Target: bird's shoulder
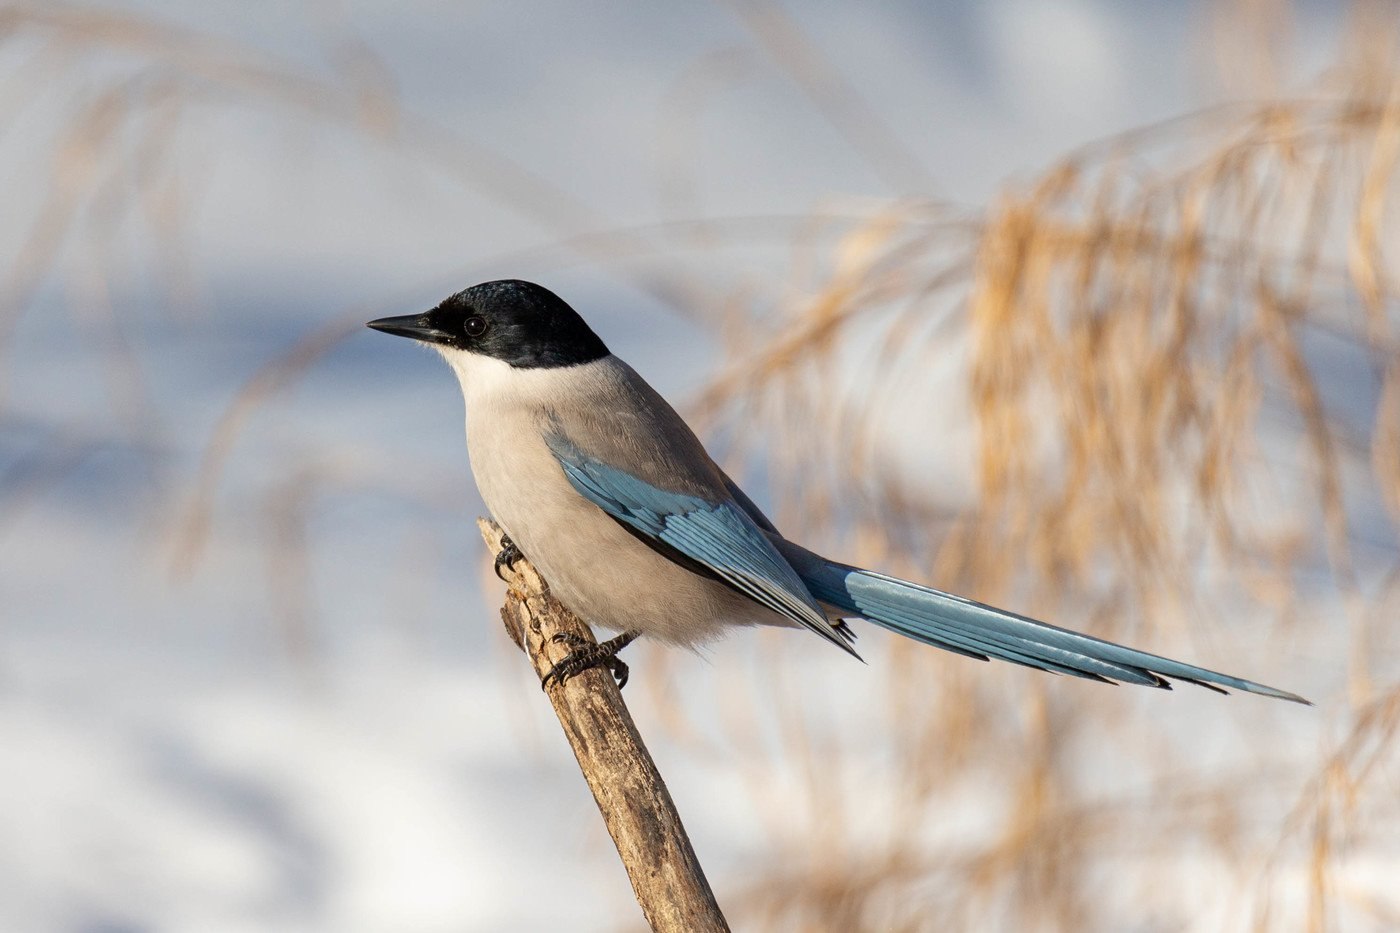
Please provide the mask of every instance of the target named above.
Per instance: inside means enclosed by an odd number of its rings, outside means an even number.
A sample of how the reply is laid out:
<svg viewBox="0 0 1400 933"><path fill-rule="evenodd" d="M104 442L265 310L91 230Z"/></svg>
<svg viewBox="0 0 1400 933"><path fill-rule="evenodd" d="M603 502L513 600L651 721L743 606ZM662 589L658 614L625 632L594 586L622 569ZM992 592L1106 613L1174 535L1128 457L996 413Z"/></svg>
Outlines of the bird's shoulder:
<svg viewBox="0 0 1400 933"><path fill-rule="evenodd" d="M700 497L715 503L730 498L723 474L692 430L675 408L624 361L611 356L578 367L570 384L542 399L547 428L559 434L585 456L627 473L658 488Z"/></svg>

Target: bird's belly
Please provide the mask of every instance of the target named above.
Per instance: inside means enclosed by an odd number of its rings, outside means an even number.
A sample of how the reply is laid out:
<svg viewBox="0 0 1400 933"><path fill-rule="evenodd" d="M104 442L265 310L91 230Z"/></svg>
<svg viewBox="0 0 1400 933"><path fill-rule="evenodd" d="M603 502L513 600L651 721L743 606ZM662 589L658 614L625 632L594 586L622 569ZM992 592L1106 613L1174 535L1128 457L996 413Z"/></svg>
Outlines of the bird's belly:
<svg viewBox="0 0 1400 933"><path fill-rule="evenodd" d="M649 547L574 490L545 444L519 441L510 445L509 456L471 446L472 466L484 502L504 529L545 578L555 596L587 623L619 631L635 631L672 643L696 645L719 636L726 626L762 624L789 625L786 619L741 596L719 582L686 569Z"/></svg>

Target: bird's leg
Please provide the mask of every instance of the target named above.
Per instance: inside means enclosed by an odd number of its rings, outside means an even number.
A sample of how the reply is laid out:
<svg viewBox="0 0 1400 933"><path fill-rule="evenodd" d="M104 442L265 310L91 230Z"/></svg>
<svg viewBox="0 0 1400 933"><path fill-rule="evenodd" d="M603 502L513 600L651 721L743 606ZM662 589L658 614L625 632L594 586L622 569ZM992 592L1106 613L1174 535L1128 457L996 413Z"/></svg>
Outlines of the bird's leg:
<svg viewBox="0 0 1400 933"><path fill-rule="evenodd" d="M559 632L552 637L552 642L570 645L574 649L553 666L544 676L541 681L542 688L547 690L551 683L561 683L587 669L600 666L606 667L616 679L618 688L623 688L628 681L629 667L615 655L639 636L640 632L627 632L598 644L588 642L581 637L570 632Z"/></svg>
<svg viewBox="0 0 1400 933"><path fill-rule="evenodd" d="M513 569L516 562L524 557L518 547L508 535L503 534L501 540L501 549L494 559L494 570L496 574L502 581L506 583L502 567Z"/></svg>

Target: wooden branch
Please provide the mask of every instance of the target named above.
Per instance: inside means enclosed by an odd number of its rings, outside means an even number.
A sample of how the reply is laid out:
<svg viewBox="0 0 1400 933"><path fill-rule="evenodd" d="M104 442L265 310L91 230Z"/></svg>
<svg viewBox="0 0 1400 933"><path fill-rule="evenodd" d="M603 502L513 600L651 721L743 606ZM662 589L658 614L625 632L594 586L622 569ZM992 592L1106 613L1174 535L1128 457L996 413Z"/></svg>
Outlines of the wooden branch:
<svg viewBox="0 0 1400 933"><path fill-rule="evenodd" d="M700 933L729 930L694 852L669 793L623 701L610 671L594 667L546 691L624 864L645 918L655 932ZM501 612L509 635L528 656L538 676L543 677L570 649L551 640L556 633L568 632L594 643L591 629L549 595L547 585L526 559L505 574L511 591ZM477 521L488 548L493 555L501 552L502 529L488 518Z"/></svg>

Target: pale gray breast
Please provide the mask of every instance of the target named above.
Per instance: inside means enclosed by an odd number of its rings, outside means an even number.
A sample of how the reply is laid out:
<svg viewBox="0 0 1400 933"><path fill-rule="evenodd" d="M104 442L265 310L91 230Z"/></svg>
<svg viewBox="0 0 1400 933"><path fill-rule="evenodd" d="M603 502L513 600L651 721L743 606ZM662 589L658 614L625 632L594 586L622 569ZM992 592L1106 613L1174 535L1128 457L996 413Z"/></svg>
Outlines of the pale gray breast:
<svg viewBox="0 0 1400 933"><path fill-rule="evenodd" d="M637 630L674 642L694 644L713 637L724 624L788 624L780 617L738 595L720 583L672 563L639 540L573 489L545 441L546 432L558 431L585 452L660 487L717 501L725 496L723 476L678 414L625 363L611 357L567 369L500 371L472 360L457 366L467 400L468 443L474 476L487 507L550 583L556 595L586 620L611 628Z"/></svg>

